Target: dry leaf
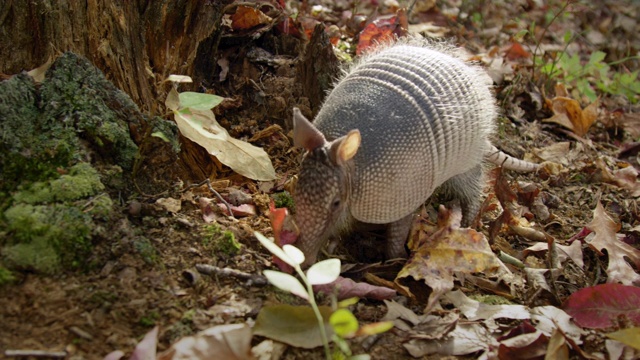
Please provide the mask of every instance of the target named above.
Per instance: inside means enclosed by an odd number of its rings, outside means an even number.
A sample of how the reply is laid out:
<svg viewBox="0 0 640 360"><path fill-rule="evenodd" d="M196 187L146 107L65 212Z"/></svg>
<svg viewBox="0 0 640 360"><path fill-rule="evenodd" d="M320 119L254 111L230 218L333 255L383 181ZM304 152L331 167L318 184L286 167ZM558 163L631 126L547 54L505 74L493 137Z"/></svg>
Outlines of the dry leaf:
<svg viewBox="0 0 640 360"><path fill-rule="evenodd" d="M607 270L608 277L607 282L612 284L617 282L627 285L640 285L640 277L630 265L626 262L625 258L627 258L635 264L636 268L640 268L640 251L618 239L617 233L620 229L620 224L616 223L606 212L602 204L598 202L592 221L586 226L594 232L585 237L585 242L600 255L603 255L602 250L607 250L609 260Z"/></svg>
<svg viewBox="0 0 640 360"><path fill-rule="evenodd" d="M211 110L197 110L188 108L173 112L180 131L184 136L202 146L222 163L230 167L238 173L246 177L257 180L272 180L276 178L275 171L268 156L264 150L242 141L230 137L227 131L217 123Z"/></svg>
<svg viewBox="0 0 640 360"><path fill-rule="evenodd" d="M45 78L46 72L50 67L53 62L53 60L51 56L49 56L46 62L42 65L41 66L31 70L27 72L28 75L32 77L34 82L37 83L41 83L43 82Z"/></svg>
<svg viewBox="0 0 640 360"><path fill-rule="evenodd" d="M425 312L429 311L440 296L453 288L453 272L472 273L483 272L489 275L500 273L505 276L510 276L509 272L493 253L485 236L472 229L460 229L460 223L461 215L459 207L449 212L441 206L439 214L439 229L434 233L430 235L425 234L418 230L412 233L412 237L420 237L411 241L417 246L410 259L396 277L395 282L401 288L410 296L414 296L421 301L427 300L422 294L423 282L431 288L426 307Z"/></svg>
<svg viewBox="0 0 640 360"><path fill-rule="evenodd" d="M240 360L248 360L253 359L251 352L251 346L252 332L251 327L246 324L230 324L215 326L200 332L193 336L184 337L175 343L167 350L158 356L157 360L179 360L183 359L200 360L211 359L213 353L217 359Z"/></svg>
<svg viewBox="0 0 640 360"><path fill-rule="evenodd" d="M567 97L558 96L550 100L547 99L547 104L552 110L554 114L551 118L543 120L545 122L551 122L559 124L569 129L577 135L583 137L588 131L592 124L596 121L598 113L598 100L595 101L583 110L578 101Z"/></svg>
<svg viewBox="0 0 640 360"><path fill-rule="evenodd" d="M271 23L272 19L261 11L247 6L238 6L235 13L231 17L232 27L234 31L248 30L260 25Z"/></svg>

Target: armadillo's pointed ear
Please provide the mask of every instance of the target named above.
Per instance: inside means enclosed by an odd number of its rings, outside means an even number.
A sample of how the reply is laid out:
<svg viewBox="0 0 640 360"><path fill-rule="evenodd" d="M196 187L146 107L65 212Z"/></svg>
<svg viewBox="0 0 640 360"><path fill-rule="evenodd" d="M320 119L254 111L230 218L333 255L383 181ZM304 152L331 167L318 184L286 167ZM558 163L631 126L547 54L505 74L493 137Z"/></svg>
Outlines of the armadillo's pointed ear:
<svg viewBox="0 0 640 360"><path fill-rule="evenodd" d="M357 130L352 130L346 135L339 138L335 140L331 143L330 152L330 156L333 162L340 165L353 158L356 154L361 142L361 136L359 130L355 129Z"/></svg>
<svg viewBox="0 0 640 360"><path fill-rule="evenodd" d="M294 145L305 149L308 151L312 151L324 145L326 142L324 135L303 115L297 107L293 107L293 135Z"/></svg>

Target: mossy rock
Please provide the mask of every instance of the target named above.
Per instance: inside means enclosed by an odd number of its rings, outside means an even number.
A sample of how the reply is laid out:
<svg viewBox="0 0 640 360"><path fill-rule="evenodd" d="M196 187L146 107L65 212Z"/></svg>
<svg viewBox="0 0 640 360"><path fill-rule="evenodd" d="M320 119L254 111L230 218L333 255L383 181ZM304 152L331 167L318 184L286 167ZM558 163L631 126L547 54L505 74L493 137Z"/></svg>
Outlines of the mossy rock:
<svg viewBox="0 0 640 360"><path fill-rule="evenodd" d="M83 268L90 257L95 235L104 233L105 225L114 215L112 198L107 194L125 194L130 183L122 174L131 173L138 151L129 128L143 128L146 118L128 96L108 81L103 74L86 59L71 53L65 53L57 59L47 71L44 81L39 86L25 72L0 83L0 168L0 234L0 264L4 270L27 270L50 274L66 269Z"/></svg>

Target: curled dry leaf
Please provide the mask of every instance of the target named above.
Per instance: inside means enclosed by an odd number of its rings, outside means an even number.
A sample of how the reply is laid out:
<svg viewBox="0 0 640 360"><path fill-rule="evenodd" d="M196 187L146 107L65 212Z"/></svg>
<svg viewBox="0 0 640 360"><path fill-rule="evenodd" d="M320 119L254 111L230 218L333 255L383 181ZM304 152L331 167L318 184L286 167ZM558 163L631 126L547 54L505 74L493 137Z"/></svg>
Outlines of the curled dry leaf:
<svg viewBox="0 0 640 360"><path fill-rule="evenodd" d="M242 204L237 206L231 204L231 210L234 216L239 217L243 217L252 216L256 215L256 209L255 205L251 204ZM226 215L229 215L227 206L221 203L217 203L218 208Z"/></svg>
<svg viewBox="0 0 640 360"><path fill-rule="evenodd" d="M598 101L596 100L584 109L582 109L578 101L567 97L558 96L550 100L546 100L548 107L552 109L554 115L550 118L543 120L545 122L551 122L559 124L574 132L578 136L583 137L588 131L597 118L598 112Z"/></svg>
<svg viewBox="0 0 640 360"><path fill-rule="evenodd" d="M377 286L361 282L356 282L350 278L338 277L335 281L328 284L320 285L313 285L314 292L337 293L336 294L338 300L341 300L354 297L378 300L384 300L393 298L396 294L395 290L382 286Z"/></svg>

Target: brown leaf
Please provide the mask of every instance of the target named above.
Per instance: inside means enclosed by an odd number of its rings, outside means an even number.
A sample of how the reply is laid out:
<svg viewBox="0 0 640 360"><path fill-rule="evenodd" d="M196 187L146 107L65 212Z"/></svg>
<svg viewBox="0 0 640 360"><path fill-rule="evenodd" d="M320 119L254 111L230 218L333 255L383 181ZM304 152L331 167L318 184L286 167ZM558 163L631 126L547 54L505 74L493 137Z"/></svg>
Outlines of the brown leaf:
<svg viewBox="0 0 640 360"><path fill-rule="evenodd" d="M169 349L158 356L157 360L190 359L199 360L210 359L214 353L216 358L234 360L254 359L251 353L251 349L252 329L246 324L229 324L223 325L215 326L200 332L193 336L184 337L172 345Z"/></svg>
<svg viewBox="0 0 640 360"><path fill-rule="evenodd" d="M640 277L630 265L626 262L625 257L634 263L636 268L640 268L640 250L634 248L618 239L617 234L621 226L612 219L606 212L603 206L598 202L592 221L586 226L594 232L585 238L585 242L600 255L603 255L602 249L607 251L609 261L607 269L608 278L607 283L621 283L627 285L640 285Z"/></svg>
<svg viewBox="0 0 640 360"><path fill-rule="evenodd" d="M238 6L235 13L231 17L232 24L232 28L236 31L248 30L260 25L271 23L272 19L259 10L251 7L245 6Z"/></svg>
<svg viewBox="0 0 640 360"><path fill-rule="evenodd" d="M512 43L510 47L506 50L505 56L507 59L512 61L520 59L525 59L531 57L531 54L523 48L523 47L520 43L514 42L516 43Z"/></svg>
<svg viewBox="0 0 640 360"><path fill-rule="evenodd" d="M495 273L503 266L492 251L485 236L473 229L460 229L460 208L455 208L450 212L446 211L442 205L439 212L438 231L428 236L419 232L413 236L426 236L425 240L413 241L421 246L415 249L410 259L397 276L395 282L422 301L427 301L425 312L432 307L440 296L453 288L453 272L474 273L478 272ZM422 284L414 284L414 281L423 282L432 289L427 299L420 298ZM411 292L413 284L417 287Z"/></svg>
<svg viewBox="0 0 640 360"><path fill-rule="evenodd" d="M577 135L581 137L587 133L592 124L596 121L598 112L598 100L595 101L584 109L582 109L578 101L568 97L558 96L550 100L547 99L547 104L552 110L554 114L551 118L543 120L545 122L551 122L559 124L569 129Z"/></svg>

